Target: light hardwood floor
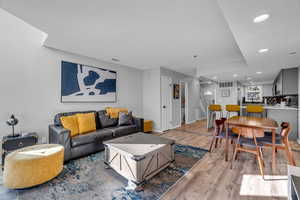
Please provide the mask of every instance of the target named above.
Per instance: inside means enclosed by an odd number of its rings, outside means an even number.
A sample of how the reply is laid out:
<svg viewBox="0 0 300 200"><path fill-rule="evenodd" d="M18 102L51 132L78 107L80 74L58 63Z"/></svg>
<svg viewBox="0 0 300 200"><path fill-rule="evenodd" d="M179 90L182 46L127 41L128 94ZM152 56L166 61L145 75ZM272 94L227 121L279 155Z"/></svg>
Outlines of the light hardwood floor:
<svg viewBox="0 0 300 200"><path fill-rule="evenodd" d="M223 141L222 146L215 149L214 148L212 153L208 153L194 165L192 169L182 178L167 192L162 196L161 200L208 200L245 199L249 200L282 199L287 199L279 196L286 193L286 187L278 187L278 183L285 183L287 171L287 163L284 152L278 150L277 157L277 167L276 174L270 178L279 179L277 180L265 180L268 182L264 182L259 175L259 170L254 155L244 153L240 153L237 160L234 162L233 169L230 169L230 162L225 162L223 149L225 141ZM208 149L211 141L211 132L205 129L206 121L202 120L189 125L184 126L180 128L168 131L157 135L168 138L174 139L177 143L187 145ZM264 160L266 165L264 170L266 175L272 175L271 166L271 149L264 149ZM300 166L300 151L294 151L294 155L296 160L297 166ZM244 193L240 196L241 187L251 189L252 193ZM298 145L294 144L294 147L299 149ZM230 151L230 160L232 155L232 151ZM268 196L261 196L262 193ZM256 184L256 179L260 180ZM279 175L285 175L283 177ZM266 191L268 187L270 188Z"/></svg>

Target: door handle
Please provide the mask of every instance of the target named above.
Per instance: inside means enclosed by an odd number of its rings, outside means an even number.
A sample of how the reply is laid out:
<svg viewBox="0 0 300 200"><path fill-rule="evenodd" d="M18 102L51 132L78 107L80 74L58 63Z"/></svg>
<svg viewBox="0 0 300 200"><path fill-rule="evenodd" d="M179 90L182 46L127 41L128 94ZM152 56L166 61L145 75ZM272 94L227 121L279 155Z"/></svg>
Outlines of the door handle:
<svg viewBox="0 0 300 200"><path fill-rule="evenodd" d="M163 108L165 109L166 107L164 104Z"/></svg>

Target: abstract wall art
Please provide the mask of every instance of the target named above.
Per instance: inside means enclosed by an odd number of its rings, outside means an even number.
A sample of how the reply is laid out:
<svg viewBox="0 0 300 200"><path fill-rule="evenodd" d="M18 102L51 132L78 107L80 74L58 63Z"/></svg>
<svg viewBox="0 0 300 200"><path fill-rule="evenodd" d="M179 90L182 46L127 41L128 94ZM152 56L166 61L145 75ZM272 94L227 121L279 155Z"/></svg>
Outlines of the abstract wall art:
<svg viewBox="0 0 300 200"><path fill-rule="evenodd" d="M173 87L173 99L179 99L180 92L180 88L179 84L174 84Z"/></svg>
<svg viewBox="0 0 300 200"><path fill-rule="evenodd" d="M61 102L65 103L66 102L116 102L116 87L117 75L116 71L80 64L70 62L62 61L61 64Z"/></svg>

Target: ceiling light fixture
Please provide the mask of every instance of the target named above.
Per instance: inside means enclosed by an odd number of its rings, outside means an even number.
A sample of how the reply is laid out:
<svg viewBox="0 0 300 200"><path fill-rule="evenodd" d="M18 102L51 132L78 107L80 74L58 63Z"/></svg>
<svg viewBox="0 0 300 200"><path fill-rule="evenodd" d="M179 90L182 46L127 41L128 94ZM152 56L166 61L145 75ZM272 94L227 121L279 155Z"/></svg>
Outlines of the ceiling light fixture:
<svg viewBox="0 0 300 200"><path fill-rule="evenodd" d="M233 77L237 77L239 75L237 74L233 74Z"/></svg>
<svg viewBox="0 0 300 200"><path fill-rule="evenodd" d="M268 14L263 14L261 15L260 15L254 18L253 21L255 23L260 23L268 19L270 15Z"/></svg>
<svg viewBox="0 0 300 200"><path fill-rule="evenodd" d="M265 49L261 49L257 52L261 53L264 53L269 51L269 49L267 48L263 48Z"/></svg>
<svg viewBox="0 0 300 200"><path fill-rule="evenodd" d="M204 95L209 96L213 94L212 92L208 90L208 91L205 92Z"/></svg>
<svg viewBox="0 0 300 200"><path fill-rule="evenodd" d="M257 71L256 74L262 74L262 72L261 71Z"/></svg>
<svg viewBox="0 0 300 200"><path fill-rule="evenodd" d="M247 77L247 80L251 80L252 78L251 77Z"/></svg>
<svg viewBox="0 0 300 200"><path fill-rule="evenodd" d="M215 76L211 78L215 79L213 80L217 79L217 76Z"/></svg>

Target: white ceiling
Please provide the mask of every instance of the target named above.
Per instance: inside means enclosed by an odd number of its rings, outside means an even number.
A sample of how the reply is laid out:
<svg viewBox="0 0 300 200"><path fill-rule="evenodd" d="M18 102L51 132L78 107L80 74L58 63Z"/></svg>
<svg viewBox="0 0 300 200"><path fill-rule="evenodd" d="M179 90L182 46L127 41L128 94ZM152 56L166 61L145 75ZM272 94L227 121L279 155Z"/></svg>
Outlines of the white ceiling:
<svg viewBox="0 0 300 200"><path fill-rule="evenodd" d="M203 75L210 77L217 76L221 80L231 80L233 72L239 75L236 79L241 80L250 75L257 81L272 80L281 67L291 67L300 65L300 17L299 0L230 0L182 0L91 0L87 1L81 0L0 0L0 6L23 20L49 34L45 45L51 47L111 62L112 57L119 59L121 64L143 69L154 68L162 66L180 72L191 75L196 75L196 67L198 76ZM269 20L261 24L253 24L252 21L255 16L268 11L271 16ZM256 50L267 47L271 50L267 54L259 55ZM299 53L293 56L288 55L288 51L295 51ZM261 75L256 74L256 70L263 71ZM192 57L197 54L197 58Z"/></svg>
<svg viewBox="0 0 300 200"><path fill-rule="evenodd" d="M281 68L296 67L300 65L300 4L298 0L218 0L220 6L238 45L247 62L248 66L246 73L240 72L242 76L253 74L252 77L259 81L263 81L276 78L275 76ZM255 17L266 13L270 14L270 18L262 23L256 24L252 22ZM268 52L262 54L257 51L264 48L269 48ZM260 71L264 73L260 75L256 75L254 71ZM297 51L297 55L289 55L293 51Z"/></svg>

